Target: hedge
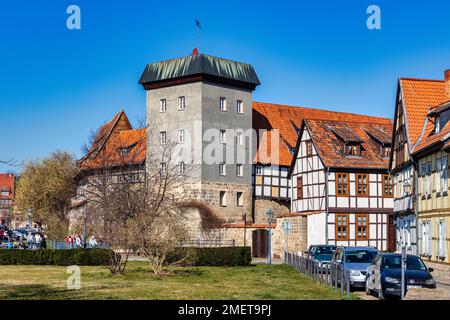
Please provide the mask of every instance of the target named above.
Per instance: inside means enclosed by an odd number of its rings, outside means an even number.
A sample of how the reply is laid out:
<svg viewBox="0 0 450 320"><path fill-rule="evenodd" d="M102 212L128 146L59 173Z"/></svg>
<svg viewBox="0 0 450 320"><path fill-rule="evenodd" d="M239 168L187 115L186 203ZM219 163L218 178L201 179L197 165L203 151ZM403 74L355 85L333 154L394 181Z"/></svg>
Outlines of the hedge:
<svg viewBox="0 0 450 320"><path fill-rule="evenodd" d="M189 258L182 264L186 265L201 266L249 266L251 263L251 247L188 247L186 248L178 248L175 253L168 257L167 260L170 263L179 260L188 253Z"/></svg>
<svg viewBox="0 0 450 320"><path fill-rule="evenodd" d="M83 266L104 265L108 265L112 254L114 254L112 250L95 248L85 249L79 249L56 250L52 249L31 250L13 249L0 249L0 265L52 265L65 266L74 265Z"/></svg>

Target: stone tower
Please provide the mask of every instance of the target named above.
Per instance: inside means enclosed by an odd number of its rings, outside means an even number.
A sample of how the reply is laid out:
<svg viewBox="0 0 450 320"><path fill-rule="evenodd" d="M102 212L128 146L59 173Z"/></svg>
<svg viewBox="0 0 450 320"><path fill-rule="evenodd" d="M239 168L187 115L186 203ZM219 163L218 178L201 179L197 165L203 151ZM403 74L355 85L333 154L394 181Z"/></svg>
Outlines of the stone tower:
<svg viewBox="0 0 450 320"><path fill-rule="evenodd" d="M252 207L252 160L253 156L252 141L252 93L260 81L251 65L198 53L195 49L190 56L148 64L139 81L147 92L147 122L156 130L148 135L147 161L152 158L152 150L158 145L167 141L177 140L183 153L178 160L181 171L183 165L189 166L189 187L192 197L209 205L221 218L230 223L241 223L245 212L250 220Z"/></svg>

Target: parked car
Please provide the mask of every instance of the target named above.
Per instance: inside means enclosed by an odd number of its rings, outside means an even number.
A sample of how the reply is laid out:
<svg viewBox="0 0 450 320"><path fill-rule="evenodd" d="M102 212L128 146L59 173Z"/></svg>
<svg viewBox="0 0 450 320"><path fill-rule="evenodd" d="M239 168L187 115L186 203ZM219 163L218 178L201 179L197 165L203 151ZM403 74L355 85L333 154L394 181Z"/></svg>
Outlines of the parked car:
<svg viewBox="0 0 450 320"><path fill-rule="evenodd" d="M350 289L361 288L365 288L366 282L366 278L367 270L371 264L374 258L379 252L378 248L372 247L363 247L359 246L355 247L349 246L341 246L336 248L336 250L333 256L332 264L337 267L343 268L345 274L349 273L350 279Z"/></svg>
<svg viewBox="0 0 450 320"><path fill-rule="evenodd" d="M376 293L380 299L392 296L397 297L401 297L401 263L402 259L401 254L395 253L383 253L376 256L368 269L366 281L366 294L372 294ZM421 258L413 255L407 255L405 276L406 284L406 291L411 288L436 288L436 283L431 274L429 273L433 271L433 268L427 268Z"/></svg>
<svg viewBox="0 0 450 320"><path fill-rule="evenodd" d="M308 257L312 259L316 262L318 263L319 267L325 271L328 271L331 263L333 254L337 246L333 245L313 245L309 247L308 253Z"/></svg>

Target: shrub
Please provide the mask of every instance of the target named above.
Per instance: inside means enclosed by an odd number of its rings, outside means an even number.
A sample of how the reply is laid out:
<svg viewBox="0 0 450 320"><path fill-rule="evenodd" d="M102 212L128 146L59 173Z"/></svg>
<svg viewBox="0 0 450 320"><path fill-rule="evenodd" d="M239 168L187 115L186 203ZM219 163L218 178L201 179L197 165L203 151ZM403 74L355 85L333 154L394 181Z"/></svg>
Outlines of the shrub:
<svg viewBox="0 0 450 320"><path fill-rule="evenodd" d="M108 265L110 261L111 255L115 254L111 249L103 249L93 248L91 249L78 249L56 250L52 249L36 250L4 249L0 249L0 265L58 265L62 266L77 265L81 266L96 265Z"/></svg>
<svg viewBox="0 0 450 320"><path fill-rule="evenodd" d="M167 258L168 263L179 260L179 257L183 256L188 249L190 251L192 258L186 263L183 265L206 266L248 266L251 262L251 251L250 247L228 247L196 248L188 247L190 248L178 248L174 254Z"/></svg>

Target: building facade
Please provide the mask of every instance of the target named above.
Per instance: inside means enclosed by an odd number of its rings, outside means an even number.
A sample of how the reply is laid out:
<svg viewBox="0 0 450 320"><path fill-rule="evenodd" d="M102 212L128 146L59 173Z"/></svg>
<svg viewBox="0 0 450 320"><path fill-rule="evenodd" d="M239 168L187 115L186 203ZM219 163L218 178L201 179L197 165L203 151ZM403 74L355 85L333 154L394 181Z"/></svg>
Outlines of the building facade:
<svg viewBox="0 0 450 320"><path fill-rule="evenodd" d="M408 253L417 254L418 250L417 244L418 240L417 218L419 209L417 196L419 192L417 185L419 176L418 171L418 165L412 155L421 138L426 136L432 131L430 126L424 126L430 107L437 105L445 100L444 81L412 78L400 78L398 83L394 121L393 138L393 150L390 165L391 172L394 177L394 208L393 217L396 227L396 235L395 244L391 243L391 250L400 251L404 246Z"/></svg>
<svg viewBox="0 0 450 320"><path fill-rule="evenodd" d="M388 218L393 206L392 193L393 183L388 171L388 162L390 150L391 121L389 119L346 114L341 120L304 120L301 129L290 173L292 189L291 208L291 215L307 217L307 243L304 247L314 244L324 244L374 246L383 251L388 250L389 233L393 231Z"/></svg>
<svg viewBox="0 0 450 320"><path fill-rule="evenodd" d="M13 220L14 195L15 185L15 175L10 173L0 173L0 224L10 225Z"/></svg>

